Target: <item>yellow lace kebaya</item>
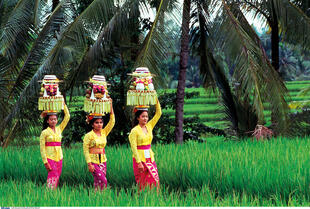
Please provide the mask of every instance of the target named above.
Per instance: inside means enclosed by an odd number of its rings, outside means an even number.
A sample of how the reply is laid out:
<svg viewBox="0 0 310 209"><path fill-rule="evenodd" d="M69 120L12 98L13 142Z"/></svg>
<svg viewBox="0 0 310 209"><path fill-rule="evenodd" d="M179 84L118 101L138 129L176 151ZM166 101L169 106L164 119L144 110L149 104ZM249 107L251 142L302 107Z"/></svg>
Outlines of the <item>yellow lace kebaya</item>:
<svg viewBox="0 0 310 209"><path fill-rule="evenodd" d="M144 154L148 152L148 150L142 149L138 149L137 146L140 146L151 145L152 139L153 139L153 135L152 131L154 127L160 118L162 113L160 104L158 101L155 106L156 108L156 112L153 118L146 125L147 130L147 134L144 133L140 125L139 124L132 129L130 135L129 133L129 138L131 149L133 153L133 157L134 157L137 163L143 162L147 162L146 161L147 156ZM149 149L149 150L150 155L152 163L155 160L153 150Z"/></svg>
<svg viewBox="0 0 310 209"><path fill-rule="evenodd" d="M93 130L86 134L83 141L83 150L85 158L87 163L92 163L99 164L107 161L106 155L105 154L101 155L95 154L91 154L89 151L90 148L105 148L106 144L107 144L107 140L106 138L111 131L114 126L115 122L115 118L114 114L110 114L110 118L109 122L104 129L101 130L101 136L97 136L97 135ZM99 159L99 156L101 156L101 159Z"/></svg>
<svg viewBox="0 0 310 209"><path fill-rule="evenodd" d="M62 136L61 134L65 128L69 121L70 117L69 111L65 103L64 105L64 118L60 125L55 127L55 132L49 127L42 131L40 138L40 150L42 159L44 164L48 162L47 159L48 158L57 162L63 159L63 155L61 147L62 146L46 146L46 143L61 143Z"/></svg>

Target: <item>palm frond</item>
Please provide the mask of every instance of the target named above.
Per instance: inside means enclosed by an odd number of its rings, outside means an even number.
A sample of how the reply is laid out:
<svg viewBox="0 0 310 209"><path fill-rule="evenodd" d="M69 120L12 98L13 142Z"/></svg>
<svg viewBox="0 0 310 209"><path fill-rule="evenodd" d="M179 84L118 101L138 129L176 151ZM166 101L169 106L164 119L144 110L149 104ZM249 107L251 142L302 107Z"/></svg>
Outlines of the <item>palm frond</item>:
<svg viewBox="0 0 310 209"><path fill-rule="evenodd" d="M156 16L151 28L143 42L142 47L135 63L135 67L145 66L149 68L151 72L160 75L160 69L170 50L172 44L167 34L172 31L169 27L165 22L168 18L172 20L179 25L179 22L173 12L169 14L168 12L169 0L162 0L157 12ZM157 79L154 80L158 83ZM164 84L164 82L161 83Z"/></svg>
<svg viewBox="0 0 310 209"><path fill-rule="evenodd" d="M52 46L55 41L53 39L55 35L55 31L62 25L66 25L65 20L67 18L63 18L66 14L66 10L68 6L68 3L61 2L54 11L49 17L49 19L45 22L44 26L40 32L32 45L31 49L28 54L15 80L14 84L11 89L10 94L16 97L15 98L19 97L19 94L25 87L45 58L49 50Z"/></svg>
<svg viewBox="0 0 310 209"><path fill-rule="evenodd" d="M283 40L290 43L295 44L301 45L304 49L310 49L310 17L305 14L302 10L288 0L281 1L279 0L274 0L277 4L276 10L280 25L281 33L283 37Z"/></svg>
<svg viewBox="0 0 310 209"><path fill-rule="evenodd" d="M3 55L8 57L9 59L13 61L26 54L31 43L34 39L35 34L33 24L33 14L34 0L18 0L17 4L11 13L7 21L0 37L0 47Z"/></svg>
<svg viewBox="0 0 310 209"><path fill-rule="evenodd" d="M208 58L208 54L210 54L208 51L208 47L207 43L208 43L207 39L209 38L209 34L207 26L207 20L208 18L201 7L200 3L196 3L196 7L192 13L192 22L190 36L191 44L191 48L192 52L199 52L198 54L200 57L200 73L202 76L204 88L206 88L206 89L210 87L214 89L216 88L215 78L212 75L212 68L209 68L208 63L209 65ZM213 59L213 55L212 58L210 59Z"/></svg>
<svg viewBox="0 0 310 209"><path fill-rule="evenodd" d="M223 10L222 17L221 27L216 32L217 42L224 52L230 55L232 59L237 61L234 71L234 76L241 87L242 91L240 94L249 98L253 101L253 105L258 116L260 125L264 123L264 117L263 113L264 107L263 102L265 101L270 103L275 113L280 120L278 125L285 125L286 117L286 113L288 109L284 96L286 92L286 89L282 81L271 65L260 45L259 45L255 36L251 37L255 33L245 32L250 30L250 25L246 26L244 22L241 25L240 21L236 18L231 9L232 7L223 0L222 5Z"/></svg>
<svg viewBox="0 0 310 209"><path fill-rule="evenodd" d="M289 108L292 109L300 109L306 106L309 106L310 102L310 100L305 100L301 101L293 101L289 103ZM297 97L304 97L309 95L310 91L310 86L303 88L297 95Z"/></svg>
<svg viewBox="0 0 310 209"><path fill-rule="evenodd" d="M121 48L127 38L132 34L136 32L134 27L136 19L139 17L138 12L139 11L135 11L138 6L145 7L145 3L137 0L130 0L132 1L127 1L123 4L116 7L113 16L106 24L102 24L101 30L94 43L88 48L86 48L79 65L69 72L70 76L68 76L66 89L72 89L77 81L87 80L100 65L101 67L103 62L112 62L115 60L116 48ZM136 18L127 18L132 15L138 17Z"/></svg>
<svg viewBox="0 0 310 209"><path fill-rule="evenodd" d="M282 40L291 43L295 44L300 45L306 49L309 49L310 45L310 37L309 39L310 31L310 17L305 14L303 10L299 6L300 6L304 9L307 3L304 3L300 1L278 0L262 1L253 1L245 0L244 8L246 8L247 13L250 14L256 11L254 16L258 16L263 23L264 21L266 25L271 24L276 20L279 24L280 29L280 33Z"/></svg>
<svg viewBox="0 0 310 209"><path fill-rule="evenodd" d="M304 88L298 93L297 97L309 95L310 91L310 86L309 86L305 88Z"/></svg>
<svg viewBox="0 0 310 209"><path fill-rule="evenodd" d="M14 105L11 107L10 112L2 121L0 128L0 133L2 134L4 129L9 127L13 119L23 113L23 106L27 101L30 98L34 96L38 96L39 88L37 81L42 78L44 74L53 73L57 75L60 79L64 79L63 75L67 75L69 71L80 63L84 56L89 44L88 42L96 31L98 29L104 25L108 24L115 10L114 1L112 0L106 1L96 0L91 3L92 4L66 28L64 28L60 38L46 57L42 65L40 65L36 72L28 77L30 78L29 82L25 80L24 87L19 89L20 90L18 99L14 101ZM56 10L54 14L58 13Z"/></svg>
<svg viewBox="0 0 310 209"><path fill-rule="evenodd" d="M211 42L208 33L207 22L208 16L205 11L203 7L200 3L196 3L196 8L193 13L193 22L191 32L192 47L193 52L198 52L200 59L200 74L202 75L204 88L209 89L207 88L211 87L215 90L217 86L222 98L222 103L224 107L224 111L226 115L228 120L231 121L233 130L238 131L238 117L234 100L232 92L230 87L229 82L223 70L214 57L211 51L208 46L208 42Z"/></svg>

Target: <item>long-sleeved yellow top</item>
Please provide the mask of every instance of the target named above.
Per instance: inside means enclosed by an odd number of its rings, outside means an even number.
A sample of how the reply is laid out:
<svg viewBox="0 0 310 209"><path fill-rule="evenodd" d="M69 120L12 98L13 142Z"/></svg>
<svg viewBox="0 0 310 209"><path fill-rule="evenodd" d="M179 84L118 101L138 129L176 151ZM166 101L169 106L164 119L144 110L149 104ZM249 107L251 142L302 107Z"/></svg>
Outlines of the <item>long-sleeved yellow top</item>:
<svg viewBox="0 0 310 209"><path fill-rule="evenodd" d="M48 142L61 142L62 135L61 134L64 129L68 123L70 118L69 110L68 109L66 105L64 105L64 118L60 125L55 127L55 132L49 127L42 131L40 138L40 150L42 159L44 164L48 162L47 159L48 158L55 161L60 161L63 157L61 146L46 146L45 143Z"/></svg>
<svg viewBox="0 0 310 209"><path fill-rule="evenodd" d="M145 159L150 157L147 155L150 155L152 163L155 160L153 151L151 149L149 150L145 150L137 149L137 146L148 145L150 145L152 141L153 137L153 135L152 131L154 127L160 118L161 114L162 114L161 107L159 102L157 102L156 107L156 112L153 118L146 125L147 130L147 134L144 133L140 125L135 126L131 131L129 135L129 139L132 152L133 152L133 156L135 159L137 163L144 162L147 160Z"/></svg>
<svg viewBox="0 0 310 209"><path fill-rule="evenodd" d="M105 147L107 143L107 139L106 138L111 131L114 126L115 122L115 118L114 114L110 114L110 118L109 122L104 129L101 130L101 136L98 136L93 130L86 134L83 141L83 150L85 158L87 163L94 163L98 164L101 162L106 162L107 160L106 155L104 154L101 155L97 154L91 154L89 151L90 148L103 148ZM101 156L101 160L100 162L99 156Z"/></svg>

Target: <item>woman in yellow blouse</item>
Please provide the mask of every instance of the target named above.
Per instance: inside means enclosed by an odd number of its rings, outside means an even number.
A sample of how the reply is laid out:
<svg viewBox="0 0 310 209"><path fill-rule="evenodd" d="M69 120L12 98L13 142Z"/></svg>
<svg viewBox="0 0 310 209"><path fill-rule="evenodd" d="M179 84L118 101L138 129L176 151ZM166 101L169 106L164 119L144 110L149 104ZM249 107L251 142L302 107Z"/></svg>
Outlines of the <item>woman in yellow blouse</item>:
<svg viewBox="0 0 310 209"><path fill-rule="evenodd" d="M159 184L159 178L157 168L154 157L154 154L151 148L151 144L153 136L152 131L154 127L158 121L162 113L159 101L157 98L156 112L152 120L148 121L148 108L136 108L135 117L133 123L134 128L130 132L129 138L131 149L133 153L133 168L136 182L139 184L140 189L144 188L146 185L153 186L151 185L158 186Z"/></svg>
<svg viewBox="0 0 310 209"><path fill-rule="evenodd" d="M112 103L111 104L111 109L110 118L109 122L103 130L103 123L102 116L88 116L89 123L92 129L93 130L85 135L83 142L83 150L87 164L88 164L88 169L92 174L94 178L94 187L97 191L98 186L101 190L107 186L106 171L106 163L107 159L105 153L105 147L107 143L107 139L106 138L111 131L114 126L115 122L115 118L113 110Z"/></svg>
<svg viewBox="0 0 310 209"><path fill-rule="evenodd" d="M63 155L61 147L61 138L62 138L61 134L70 119L70 115L66 104L64 104L64 118L60 125L56 126L58 121L56 113L43 113L44 119L43 126L43 130L40 137L40 150L42 159L48 173L47 180L47 187L52 189L56 189L58 184L62 169L62 163Z"/></svg>

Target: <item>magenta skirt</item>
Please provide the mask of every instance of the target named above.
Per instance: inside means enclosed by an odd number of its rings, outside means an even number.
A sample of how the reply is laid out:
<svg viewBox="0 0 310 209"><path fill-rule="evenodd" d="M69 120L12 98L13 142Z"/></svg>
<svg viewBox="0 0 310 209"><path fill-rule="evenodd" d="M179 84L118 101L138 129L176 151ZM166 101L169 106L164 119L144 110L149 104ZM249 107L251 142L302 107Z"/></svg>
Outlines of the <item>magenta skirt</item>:
<svg viewBox="0 0 310 209"><path fill-rule="evenodd" d="M47 160L49 164L51 167L51 171L48 172L47 181L47 187L51 189L56 189L58 185L59 180L62 170L62 160L58 161L55 161L47 158Z"/></svg>
<svg viewBox="0 0 310 209"><path fill-rule="evenodd" d="M107 182L106 173L107 169L106 166L106 162L98 164L93 163L91 164L95 167L95 171L92 174L94 178L94 187L96 191L99 187L99 189L102 190L107 187Z"/></svg>
<svg viewBox="0 0 310 209"><path fill-rule="evenodd" d="M139 186L140 190L145 188L147 185L151 187L155 186L153 187L159 186L159 178L158 173L157 166L155 162L151 162L151 158L147 158L146 161L147 162L142 162L144 167L144 168L143 172L139 172L138 167L138 162L137 164L135 158L133 158L133 167L135 179L137 183Z"/></svg>

